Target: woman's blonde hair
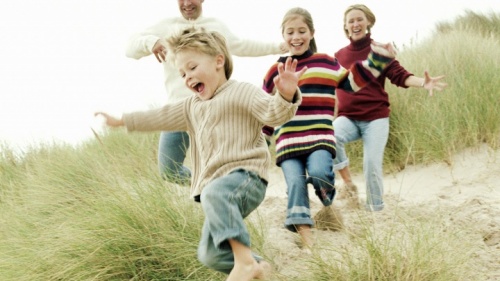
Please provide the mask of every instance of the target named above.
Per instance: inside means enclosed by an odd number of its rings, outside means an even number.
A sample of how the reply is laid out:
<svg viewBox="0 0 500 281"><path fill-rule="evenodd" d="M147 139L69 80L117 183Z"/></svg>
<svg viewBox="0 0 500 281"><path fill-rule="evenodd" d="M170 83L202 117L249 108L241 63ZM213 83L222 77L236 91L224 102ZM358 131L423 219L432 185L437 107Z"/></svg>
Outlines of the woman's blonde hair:
<svg viewBox="0 0 500 281"><path fill-rule="evenodd" d="M305 21L304 22L308 27L312 34L315 32L313 20L311 14L305 9L298 7L290 9L285 15L284 15L281 26L282 29L282 33L284 33L284 29L287 22L294 19L298 17L303 17L301 18ZM318 52L317 51L317 46L314 37L310 40L309 49L314 53Z"/></svg>
<svg viewBox="0 0 500 281"><path fill-rule="evenodd" d="M175 62L175 56L180 52L190 50L200 52L214 57L221 54L223 55L225 60L224 65L224 70L226 79L229 79L232 74L233 66L232 58L228 50L224 36L217 32L212 31L212 32L207 31L203 28L190 27L182 31L182 32L167 39L169 54Z"/></svg>
<svg viewBox="0 0 500 281"><path fill-rule="evenodd" d="M346 37L349 38L349 33L346 27L346 18L348 13L353 10L359 10L364 13L367 19L371 24L367 27L367 31L371 34L371 27L372 29L375 24L376 20L376 18L373 12L366 6L362 4L355 4L350 6L345 10L344 15L344 24L343 26Z"/></svg>

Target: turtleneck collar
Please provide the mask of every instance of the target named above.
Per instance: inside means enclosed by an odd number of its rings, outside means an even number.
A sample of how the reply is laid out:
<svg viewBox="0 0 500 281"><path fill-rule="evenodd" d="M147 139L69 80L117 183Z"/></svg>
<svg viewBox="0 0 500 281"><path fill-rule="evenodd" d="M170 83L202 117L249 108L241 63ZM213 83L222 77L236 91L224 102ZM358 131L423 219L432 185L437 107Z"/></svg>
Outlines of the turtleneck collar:
<svg viewBox="0 0 500 281"><path fill-rule="evenodd" d="M351 43L348 47L348 49L356 51L361 50L369 46L370 46L372 40L371 39L371 34L369 33L367 33L365 37L362 39L355 41L354 41L350 38L348 39L352 42Z"/></svg>
<svg viewBox="0 0 500 281"><path fill-rule="evenodd" d="M307 58L313 55L313 53L309 48L307 51L300 55L294 55L290 57L293 59L297 59L297 61L299 61L303 59ZM289 56L284 56L286 57L280 57L278 61L278 62L282 62L284 63L288 57Z"/></svg>
<svg viewBox="0 0 500 281"><path fill-rule="evenodd" d="M200 14L198 18L194 19L187 19L182 16L179 17L181 20L187 23L192 23L192 24L196 23L203 18L203 14Z"/></svg>

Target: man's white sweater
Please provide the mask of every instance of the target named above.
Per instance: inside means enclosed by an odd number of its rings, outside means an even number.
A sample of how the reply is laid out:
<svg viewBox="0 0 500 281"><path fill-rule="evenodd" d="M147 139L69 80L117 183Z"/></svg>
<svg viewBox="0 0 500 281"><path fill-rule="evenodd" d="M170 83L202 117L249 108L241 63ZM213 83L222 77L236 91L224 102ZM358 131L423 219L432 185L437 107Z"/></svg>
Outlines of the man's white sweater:
<svg viewBox="0 0 500 281"><path fill-rule="evenodd" d="M126 47L126 56L131 58L138 59L152 54L152 49L155 44L160 38L165 39L191 26L202 27L209 31L216 31L222 34L225 38L230 53L237 56L254 57L276 54L281 54L279 43L266 43L253 40L240 39L232 33L225 24L218 19L200 16L197 20L187 20L182 17L168 18L148 28L144 31L136 34L131 37ZM167 94L167 103L175 102L179 100L193 95L191 91L186 87L176 67L169 61L163 62L164 72L164 82Z"/></svg>

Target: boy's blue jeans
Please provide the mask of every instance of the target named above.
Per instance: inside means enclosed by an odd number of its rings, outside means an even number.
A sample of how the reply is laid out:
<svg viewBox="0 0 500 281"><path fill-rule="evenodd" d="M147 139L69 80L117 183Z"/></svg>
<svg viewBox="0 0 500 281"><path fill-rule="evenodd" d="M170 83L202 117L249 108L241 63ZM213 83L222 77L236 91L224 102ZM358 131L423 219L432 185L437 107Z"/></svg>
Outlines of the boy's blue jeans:
<svg viewBox="0 0 500 281"><path fill-rule="evenodd" d="M335 176L333 169L333 163L332 154L325 150L317 150L310 154L299 158L293 158L285 160L281 163L281 167L284 174L287 186L288 201L287 210L287 215L285 221L285 227L291 231L296 232L295 225L308 225L313 226L314 224L311 217L309 197L307 184L312 183L315 189L325 188L332 190L331 201L333 201L334 192Z"/></svg>
<svg viewBox="0 0 500 281"><path fill-rule="evenodd" d="M384 208L383 195L384 191L383 182L383 160L385 147L387 143L389 132L389 118L383 118L370 121L360 121L352 120L343 116L340 116L334 120L333 124L335 129L335 135L337 143L336 157L334 161L334 169L337 170L343 169L349 165L349 160L346 154L345 148L345 144L362 138L363 146L363 165L364 175L366 182L366 190L367 196L366 209L372 211L379 211Z"/></svg>
<svg viewBox="0 0 500 281"><path fill-rule="evenodd" d="M241 169L234 171L227 175L214 180L204 187L201 194L201 204L205 214L205 218L198 250L198 258L204 265L215 270L229 274L234 265L234 255L227 239L234 239L247 246L250 247L250 237L244 219L261 204L265 197L267 183L259 177L256 173ZM254 258L259 262L262 258L254 254Z"/></svg>
<svg viewBox="0 0 500 281"><path fill-rule="evenodd" d="M158 166L161 176L169 181L181 184L189 184L191 176L191 171L183 164L186 157L186 152L190 144L188 133L178 131L180 132L161 132L160 137L158 151Z"/></svg>

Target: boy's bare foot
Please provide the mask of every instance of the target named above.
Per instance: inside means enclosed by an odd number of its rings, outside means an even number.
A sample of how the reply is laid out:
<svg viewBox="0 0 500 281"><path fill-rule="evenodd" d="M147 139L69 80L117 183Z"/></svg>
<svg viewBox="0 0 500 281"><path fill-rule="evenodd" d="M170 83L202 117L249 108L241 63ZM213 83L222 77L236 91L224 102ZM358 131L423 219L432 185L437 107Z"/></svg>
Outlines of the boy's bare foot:
<svg viewBox="0 0 500 281"><path fill-rule="evenodd" d="M268 262L262 261L258 262L254 260L254 263L251 265L240 265L236 264L230 273L226 281L250 281L255 279L260 280L265 280L268 276L271 270L271 266Z"/></svg>
<svg viewBox="0 0 500 281"><path fill-rule="evenodd" d="M267 262L263 260L261 260L258 264L256 261L257 266L253 268L255 268L254 275L254 279L260 280L264 280L269 277L270 273L271 273L272 269L271 265Z"/></svg>

